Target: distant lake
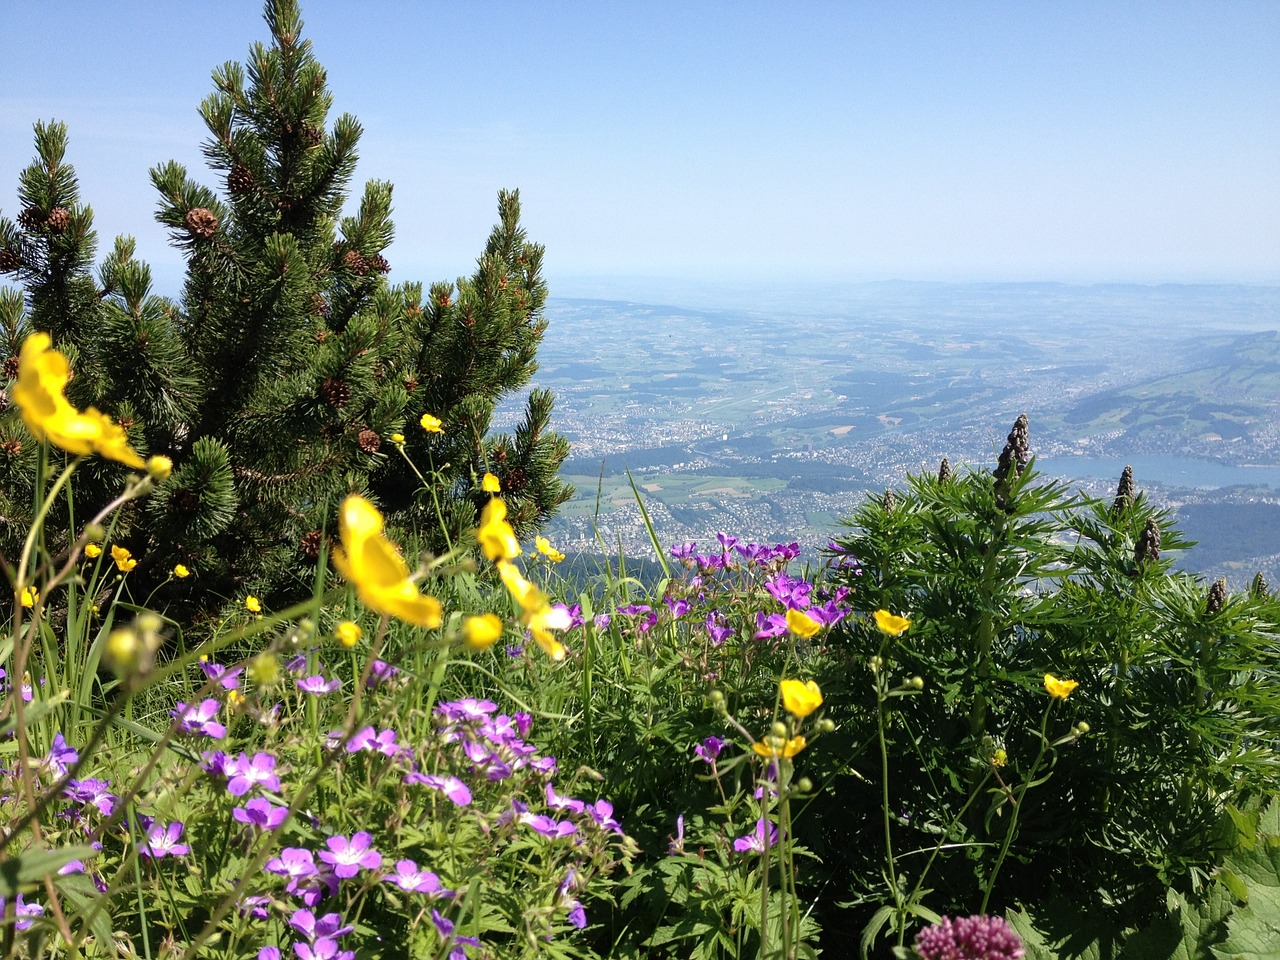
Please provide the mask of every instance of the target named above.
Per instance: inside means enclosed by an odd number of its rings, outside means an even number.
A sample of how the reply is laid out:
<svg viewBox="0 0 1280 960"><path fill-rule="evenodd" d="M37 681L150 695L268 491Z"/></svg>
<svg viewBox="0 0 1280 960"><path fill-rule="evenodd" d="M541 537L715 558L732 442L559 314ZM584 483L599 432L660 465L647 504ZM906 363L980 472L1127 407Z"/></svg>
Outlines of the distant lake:
<svg viewBox="0 0 1280 960"><path fill-rule="evenodd" d="M1241 484L1263 485L1280 489L1280 465L1256 466L1235 466L1196 458L1173 456L1137 456L1123 459L1080 457L1050 457L1036 460L1036 468L1045 475L1076 479L1095 478L1110 479L1117 484L1125 465L1132 465L1136 489L1141 490L1145 484L1157 483L1167 486L1214 489Z"/></svg>

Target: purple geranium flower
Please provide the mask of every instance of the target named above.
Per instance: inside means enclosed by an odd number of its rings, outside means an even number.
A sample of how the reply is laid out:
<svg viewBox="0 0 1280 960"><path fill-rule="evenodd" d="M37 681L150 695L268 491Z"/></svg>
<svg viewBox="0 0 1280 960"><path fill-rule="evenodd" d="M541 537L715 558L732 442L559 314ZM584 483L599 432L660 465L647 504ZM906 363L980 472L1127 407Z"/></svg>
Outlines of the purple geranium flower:
<svg viewBox="0 0 1280 960"><path fill-rule="evenodd" d="M682 814L677 817L677 831L675 837L669 837L669 842L668 855L672 856L684 853L685 828L684 815Z"/></svg>
<svg viewBox="0 0 1280 960"><path fill-rule="evenodd" d="M335 939L352 931L354 926L342 926L342 916L334 911L317 919L310 909L300 908L291 915L288 924L313 943L319 939Z"/></svg>
<svg viewBox="0 0 1280 960"><path fill-rule="evenodd" d="M567 821L558 821L551 817L544 815L525 814L522 818L523 822L537 832L545 836L556 839L572 835L578 832L576 825Z"/></svg>
<svg viewBox="0 0 1280 960"><path fill-rule="evenodd" d="M431 871L419 868L413 860L403 859L396 862L395 872L384 876L382 881L394 883L406 892L426 893L432 895L449 895L450 892L443 889L437 875Z"/></svg>
<svg viewBox="0 0 1280 960"><path fill-rule="evenodd" d="M317 871L312 852L304 848L298 848L287 847L281 849L279 855L267 861L264 868L268 872L279 874L290 878L290 883L287 889L292 893L298 880L315 875Z"/></svg>
<svg viewBox="0 0 1280 960"><path fill-rule="evenodd" d="M252 799L243 807L233 808L233 816L237 821L255 826L265 830L274 830L281 826L288 817L288 808L274 804L265 798L257 797Z"/></svg>
<svg viewBox="0 0 1280 960"><path fill-rule="evenodd" d="M340 679L336 678L328 680L322 675L313 675L296 680L297 686L300 691L313 695L323 695L336 691L341 685Z"/></svg>
<svg viewBox="0 0 1280 960"><path fill-rule="evenodd" d="M431 787L444 793L450 801L459 806L468 806L472 800L472 794L468 786L456 776L441 776L429 774L424 774L414 771L404 776L404 782L408 784L420 784Z"/></svg>
<svg viewBox="0 0 1280 960"><path fill-rule="evenodd" d="M915 951L924 960L951 960L958 957L967 960L1021 960L1025 954L1024 945L1007 921L1001 917L976 915L962 918L944 918L939 922L920 931L915 939Z"/></svg>
<svg viewBox="0 0 1280 960"><path fill-rule="evenodd" d="M190 846L179 842L184 830L184 824L180 821L175 821L167 825L152 823L147 828L146 841L140 845L138 851L140 855L150 858L159 859L167 855L184 856L190 852Z"/></svg>
<svg viewBox="0 0 1280 960"><path fill-rule="evenodd" d="M237 759L226 763L226 772L229 778L226 790L233 796L242 796L256 785L278 793L282 787L279 778L275 773L276 759L273 755L265 752L258 752L251 759L243 752Z"/></svg>
<svg viewBox="0 0 1280 960"><path fill-rule="evenodd" d="M466 955L461 945L466 945L476 947L480 946L479 940L475 938L454 935L454 923L434 909L431 912L432 919L438 931L447 944L458 944L449 952L449 960L466 960Z"/></svg>
<svg viewBox="0 0 1280 960"><path fill-rule="evenodd" d="M372 664L368 684L369 687L375 687L389 680L399 673L399 669L379 659L375 659Z"/></svg>
<svg viewBox="0 0 1280 960"><path fill-rule="evenodd" d="M222 665L203 659L200 662L200 667L208 679L216 681L222 688L229 690L238 689L240 685L239 678L243 671L243 666L230 669Z"/></svg>
<svg viewBox="0 0 1280 960"><path fill-rule="evenodd" d="M584 812L586 805L583 801L558 795L555 790L552 783L548 781L545 787L545 793L548 806L558 810L568 810L574 813L580 814Z"/></svg>
<svg viewBox="0 0 1280 960"><path fill-rule="evenodd" d="M263 895L245 896L238 904L238 908L241 915L250 918L264 920L270 918L270 911L271 897Z"/></svg>
<svg viewBox="0 0 1280 960"><path fill-rule="evenodd" d="M319 938L312 943L300 942L295 942L293 948L295 955L301 960L354 960L356 954L351 950L341 950L335 940L324 938Z"/></svg>
<svg viewBox="0 0 1280 960"><path fill-rule="evenodd" d="M756 616L757 622L757 631L754 635L756 639L762 639L784 635L787 631L785 615L779 614L766 614L762 611L758 611Z"/></svg>
<svg viewBox="0 0 1280 960"><path fill-rule="evenodd" d="M701 760L708 764L713 764L718 757L724 747L725 741L713 735L708 737L699 745L695 749L695 756Z"/></svg>
<svg viewBox="0 0 1280 960"><path fill-rule="evenodd" d="M76 750L68 746L61 732L55 734L51 748L44 761L44 765L57 777L65 776L68 767L78 762L79 756Z"/></svg>
<svg viewBox="0 0 1280 960"><path fill-rule="evenodd" d="M190 706L184 702L179 702L169 715L180 720L179 730L183 733L206 736L215 739L220 739L226 735L226 727L213 719L219 713L220 705L218 700L208 697L198 705Z"/></svg>
<svg viewBox="0 0 1280 960"><path fill-rule="evenodd" d="M735 630L724 623L720 614L716 611L711 611L706 618L705 625L713 645L718 646L734 634Z"/></svg>
<svg viewBox="0 0 1280 960"><path fill-rule="evenodd" d="M353 877L362 869L376 869L382 865L382 855L371 847L372 836L367 832L361 831L348 838L341 835L330 837L326 840L327 850L320 852L320 860L331 865L337 877L343 879Z"/></svg>
<svg viewBox="0 0 1280 960"><path fill-rule="evenodd" d="M62 792L79 803L92 805L101 813L107 816L111 816L118 797L109 792L110 781L101 779L88 778L83 780L71 780Z"/></svg>
<svg viewBox="0 0 1280 960"><path fill-rule="evenodd" d="M23 894L19 892L16 896L15 905L15 915L18 919L14 927L19 931L24 931L30 928L34 921L28 918L44 915L44 906L37 903L24 903ZM4 897L0 897L0 917L4 912L7 905Z"/></svg>
<svg viewBox="0 0 1280 960"><path fill-rule="evenodd" d="M778 836L778 831L775 825L762 818L757 821L755 830L751 833L735 839L733 844L735 851L762 853L776 844Z"/></svg>

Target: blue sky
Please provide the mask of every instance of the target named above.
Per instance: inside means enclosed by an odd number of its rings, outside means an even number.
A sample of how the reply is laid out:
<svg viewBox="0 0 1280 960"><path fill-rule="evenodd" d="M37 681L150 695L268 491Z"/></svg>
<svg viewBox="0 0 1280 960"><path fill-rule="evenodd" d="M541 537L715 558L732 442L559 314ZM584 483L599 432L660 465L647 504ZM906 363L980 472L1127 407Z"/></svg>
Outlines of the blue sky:
<svg viewBox="0 0 1280 960"><path fill-rule="evenodd" d="M498 188L520 188L529 233L545 245L553 293L572 293L577 278L645 276L726 282L890 279L1280 282L1280 2L1135 3L581 2L422 2L303 0L306 33L329 72L337 112L350 111L365 125L356 180L389 179L396 184L392 279L444 279L468 272L492 222ZM180 262L152 218L155 201L146 170L174 158L205 180L197 104L211 89L209 71L267 36L259 2L8 0L0 49L0 210L14 216L17 173L32 157L30 126L38 118L67 120L74 162L102 234L130 233L175 293Z"/></svg>

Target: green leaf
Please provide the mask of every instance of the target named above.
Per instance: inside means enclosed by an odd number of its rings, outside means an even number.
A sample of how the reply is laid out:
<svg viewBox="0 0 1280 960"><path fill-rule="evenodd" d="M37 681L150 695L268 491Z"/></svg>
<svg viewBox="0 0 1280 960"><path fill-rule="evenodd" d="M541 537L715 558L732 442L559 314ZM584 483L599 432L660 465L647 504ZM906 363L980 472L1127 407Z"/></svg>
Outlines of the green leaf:
<svg viewBox="0 0 1280 960"><path fill-rule="evenodd" d="M57 872L59 868L72 861L86 859L96 855L96 851L90 846L72 846L53 849L30 848L14 858L0 863L0 896L11 898L21 890Z"/></svg>

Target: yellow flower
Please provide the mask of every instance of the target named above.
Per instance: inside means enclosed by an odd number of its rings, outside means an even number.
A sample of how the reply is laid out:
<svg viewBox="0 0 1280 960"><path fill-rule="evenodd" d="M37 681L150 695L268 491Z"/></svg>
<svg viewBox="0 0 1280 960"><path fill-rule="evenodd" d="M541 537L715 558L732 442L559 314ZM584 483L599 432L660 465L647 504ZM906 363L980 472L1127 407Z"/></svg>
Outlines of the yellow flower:
<svg viewBox="0 0 1280 960"><path fill-rule="evenodd" d="M227 692L227 706L233 710L238 709L245 701L244 695L239 691L234 689Z"/></svg>
<svg viewBox="0 0 1280 960"><path fill-rule="evenodd" d="M752 744L753 750L759 755L768 759L788 758L793 757L803 750L808 745L804 736L798 736L784 741L781 737L768 737L765 742L756 742Z"/></svg>
<svg viewBox="0 0 1280 960"><path fill-rule="evenodd" d="M375 506L363 497L352 493L344 500L339 513L339 530L341 546L333 551L333 561L341 575L354 585L361 601L376 612L397 618L417 626L436 628L442 623L442 606L435 598L421 593L410 577L406 563L384 534L384 519Z"/></svg>
<svg viewBox="0 0 1280 960"><path fill-rule="evenodd" d="M390 442L397 445L403 445L405 441L404 435L400 433L392 433L389 437Z"/></svg>
<svg viewBox="0 0 1280 960"><path fill-rule="evenodd" d="M503 622L501 618L491 613L465 617L463 623L463 632L467 645L473 649L480 650L489 649L503 634Z"/></svg>
<svg viewBox="0 0 1280 960"><path fill-rule="evenodd" d="M1078 685L1078 681L1068 680L1061 680L1046 672L1044 679L1044 685L1046 690L1053 698L1065 700Z"/></svg>
<svg viewBox="0 0 1280 960"><path fill-rule="evenodd" d="M493 473L487 472L483 475L481 486L483 491L491 493L499 493L501 490L501 485L499 480Z"/></svg>
<svg viewBox="0 0 1280 960"><path fill-rule="evenodd" d="M154 482L159 483L168 479L172 472L173 462L168 456L156 455L148 459L145 466L148 474Z"/></svg>
<svg viewBox="0 0 1280 960"><path fill-rule="evenodd" d="M552 547L548 539L540 535L535 537L535 545L538 552L548 557L551 562L558 563L565 559L565 555L561 552Z"/></svg>
<svg viewBox="0 0 1280 960"><path fill-rule="evenodd" d="M512 528L506 519L507 511L505 503L499 497L493 497L482 510L480 526L477 531L477 539L482 550L488 559L495 562L513 559L521 555L522 550Z"/></svg>
<svg viewBox="0 0 1280 960"><path fill-rule="evenodd" d="M125 573L129 572L136 566L138 561L132 557L130 551L125 547L117 544L111 547L111 554L116 566L120 572Z"/></svg>
<svg viewBox="0 0 1280 960"><path fill-rule="evenodd" d="M95 559L101 555L102 551L101 547L97 544L93 543L87 543L84 548L84 555L90 559Z"/></svg>
<svg viewBox="0 0 1280 960"><path fill-rule="evenodd" d="M899 636L909 628L911 621L906 618L893 614L886 610L881 609L874 612L874 617L877 627L883 632L892 636Z"/></svg>
<svg viewBox="0 0 1280 960"><path fill-rule="evenodd" d="M803 718L809 715L823 703L823 696L819 687L813 680L803 681L792 679L783 679L780 684L780 690L783 703L786 710L798 718Z"/></svg>
<svg viewBox="0 0 1280 960"><path fill-rule="evenodd" d="M335 635L341 645L347 648L354 648L362 637L363 632L359 625L349 620L344 620L335 627Z"/></svg>
<svg viewBox="0 0 1280 960"><path fill-rule="evenodd" d="M990 762L993 767L1004 767L1007 762L1007 751L1003 748L997 748L991 755Z"/></svg>
<svg viewBox="0 0 1280 960"><path fill-rule="evenodd" d="M442 421L438 418L425 412L420 419L420 424L425 431L433 433L443 433Z"/></svg>
<svg viewBox="0 0 1280 960"><path fill-rule="evenodd" d="M182 579L188 577L190 574L190 569L180 563L174 566L172 573L175 578Z"/></svg>
<svg viewBox="0 0 1280 960"><path fill-rule="evenodd" d="M39 590L33 587L24 587L22 591L20 601L22 606L26 608L32 608L39 599Z"/></svg>
<svg viewBox="0 0 1280 960"><path fill-rule="evenodd" d="M262 610L261 604L258 598L253 595L247 595L244 602L246 609L251 613L256 614L260 614Z"/></svg>
<svg viewBox="0 0 1280 960"><path fill-rule="evenodd" d="M93 452L141 470L145 466L138 454L129 447L124 430L92 406L82 413L72 407L63 392L70 378L70 367L66 356L52 348L48 333L36 332L27 337L20 350L18 375L13 387L12 399L19 407L22 418L28 429L38 440L49 442L72 454L85 455Z"/></svg>
<svg viewBox="0 0 1280 960"><path fill-rule="evenodd" d="M551 606L545 594L522 575L518 568L504 559L496 563L502 581L515 601L522 609L521 623L529 629L533 638L548 656L557 661L563 660L567 650L550 631L568 629L571 619L567 610Z"/></svg>
<svg viewBox="0 0 1280 960"><path fill-rule="evenodd" d="M821 630L822 625L802 611L788 608L786 615L786 621L788 629L797 636L804 639L811 638Z"/></svg>

